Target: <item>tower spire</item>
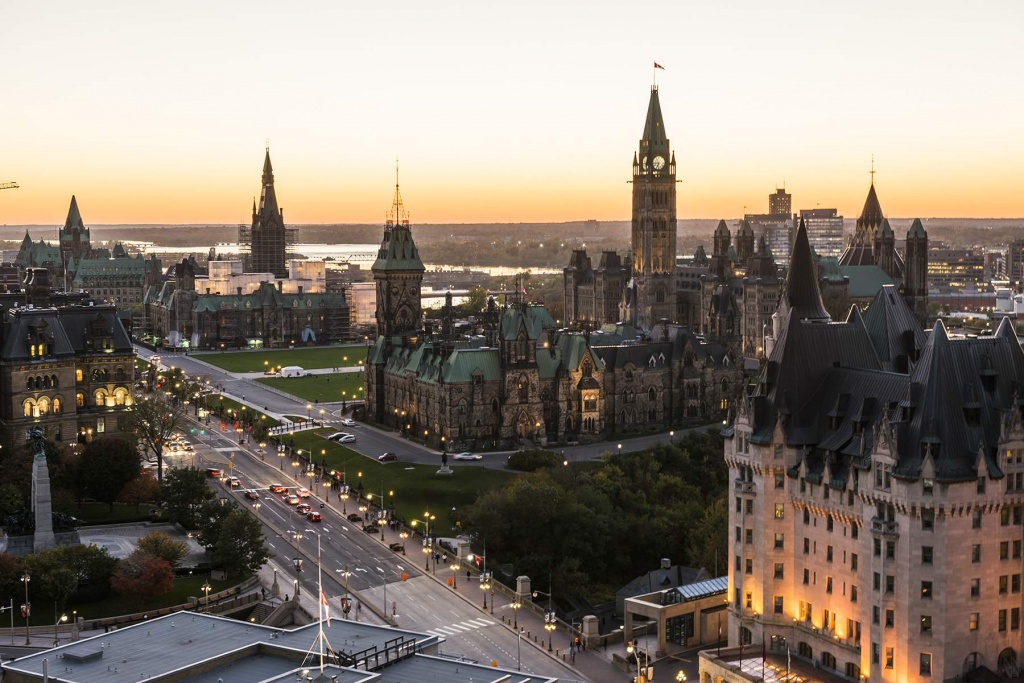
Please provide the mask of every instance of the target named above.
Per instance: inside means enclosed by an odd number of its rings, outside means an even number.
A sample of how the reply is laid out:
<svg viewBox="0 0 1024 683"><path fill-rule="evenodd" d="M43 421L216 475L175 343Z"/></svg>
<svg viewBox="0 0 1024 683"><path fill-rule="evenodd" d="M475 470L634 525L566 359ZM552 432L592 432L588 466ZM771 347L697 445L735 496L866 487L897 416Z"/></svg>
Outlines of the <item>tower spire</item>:
<svg viewBox="0 0 1024 683"><path fill-rule="evenodd" d="M392 207L387 219L387 225L396 225L400 223L408 225L409 221L408 212L405 210L403 201L400 193L399 176L399 161L396 156L396 168L395 173L396 177L395 190Z"/></svg>
<svg viewBox="0 0 1024 683"><path fill-rule="evenodd" d="M871 168L870 172L871 178L871 185L873 186L874 177L876 170L875 172L874 163L874 157L872 153L871 158Z"/></svg>

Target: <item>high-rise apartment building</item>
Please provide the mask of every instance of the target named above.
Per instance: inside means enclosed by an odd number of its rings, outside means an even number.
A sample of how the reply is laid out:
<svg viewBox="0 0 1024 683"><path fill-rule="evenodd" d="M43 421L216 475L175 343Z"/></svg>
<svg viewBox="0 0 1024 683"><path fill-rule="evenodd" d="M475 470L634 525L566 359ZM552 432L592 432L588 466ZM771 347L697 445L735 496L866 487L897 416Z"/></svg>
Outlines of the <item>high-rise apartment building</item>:
<svg viewBox="0 0 1024 683"><path fill-rule="evenodd" d="M840 257L844 248L843 231L844 219L835 209L827 208L800 210L800 217L806 225L807 235L810 245L818 256L825 257Z"/></svg>
<svg viewBox="0 0 1024 683"><path fill-rule="evenodd" d="M775 192L769 196L769 214L788 218L792 212L792 195L787 192L784 188L781 189L777 188Z"/></svg>

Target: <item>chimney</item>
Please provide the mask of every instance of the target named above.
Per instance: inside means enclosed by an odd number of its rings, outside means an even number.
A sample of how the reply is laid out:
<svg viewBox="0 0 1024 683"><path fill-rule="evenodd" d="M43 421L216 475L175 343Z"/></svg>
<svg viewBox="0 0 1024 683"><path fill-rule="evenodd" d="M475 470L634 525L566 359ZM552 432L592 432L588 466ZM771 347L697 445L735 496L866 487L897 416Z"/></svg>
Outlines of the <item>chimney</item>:
<svg viewBox="0 0 1024 683"><path fill-rule="evenodd" d="M237 287L236 288L237 296L241 296L242 294L242 288L243 287L239 286Z"/></svg>
<svg viewBox="0 0 1024 683"><path fill-rule="evenodd" d="M298 285L298 294L300 297L303 293L303 287L302 285Z"/></svg>
<svg viewBox="0 0 1024 683"><path fill-rule="evenodd" d="M27 305L39 308L48 308L50 305L50 286L47 269L43 268L27 268L25 275L24 288Z"/></svg>
<svg viewBox="0 0 1024 683"><path fill-rule="evenodd" d="M660 568L664 570L670 569L672 565L670 558L661 558L660 563Z"/></svg>

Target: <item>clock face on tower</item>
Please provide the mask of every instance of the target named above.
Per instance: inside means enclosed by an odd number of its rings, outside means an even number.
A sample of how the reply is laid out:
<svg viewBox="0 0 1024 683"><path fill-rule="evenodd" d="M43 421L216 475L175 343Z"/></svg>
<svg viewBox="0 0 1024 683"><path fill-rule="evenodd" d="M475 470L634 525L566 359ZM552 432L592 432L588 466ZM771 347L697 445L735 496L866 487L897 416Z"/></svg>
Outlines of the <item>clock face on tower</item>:
<svg viewBox="0 0 1024 683"><path fill-rule="evenodd" d="M665 159L661 156L655 156L653 160L652 165L654 169L659 171L663 169L665 165Z"/></svg>

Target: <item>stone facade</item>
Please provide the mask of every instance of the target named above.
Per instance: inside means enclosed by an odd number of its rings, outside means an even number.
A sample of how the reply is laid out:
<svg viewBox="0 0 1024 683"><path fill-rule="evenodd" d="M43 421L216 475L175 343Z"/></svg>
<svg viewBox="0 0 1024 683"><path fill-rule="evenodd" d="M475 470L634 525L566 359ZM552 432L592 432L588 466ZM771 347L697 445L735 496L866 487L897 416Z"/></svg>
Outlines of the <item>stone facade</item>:
<svg viewBox="0 0 1024 683"><path fill-rule="evenodd" d="M24 443L28 429L39 427L47 439L64 444L87 441L100 434L119 431L122 414L132 405L134 381L134 350L114 307L109 305L96 305L84 296L50 295L46 269L29 269L25 293L0 295L0 305L4 310L0 364L0 422L4 446L9 447Z"/></svg>
<svg viewBox="0 0 1024 683"><path fill-rule="evenodd" d="M793 262L770 340L770 354L756 388L741 403L726 433L725 457L734 484L729 517L729 644L757 645L763 640L791 651L793 657L847 678L889 682L952 680L979 666L1013 676L1023 642L1021 625L1022 527L1024 523L1024 426L1019 388L1024 382L1024 352L1006 321L992 338L951 339L940 322L928 336L894 286L882 288L863 314L854 306L845 322L831 322L821 303L805 231L801 226L794 245Z"/></svg>

